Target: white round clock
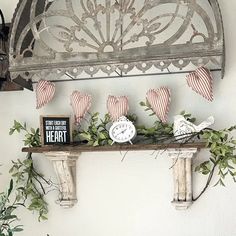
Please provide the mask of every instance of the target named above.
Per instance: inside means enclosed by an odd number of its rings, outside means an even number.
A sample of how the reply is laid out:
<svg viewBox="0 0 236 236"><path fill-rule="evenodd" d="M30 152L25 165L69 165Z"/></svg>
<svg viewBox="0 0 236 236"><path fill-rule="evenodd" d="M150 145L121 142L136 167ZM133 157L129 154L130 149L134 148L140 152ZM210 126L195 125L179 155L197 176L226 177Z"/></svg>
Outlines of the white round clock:
<svg viewBox="0 0 236 236"><path fill-rule="evenodd" d="M109 130L109 135L112 140L113 140L113 144L114 142L121 143L129 142L132 144L131 140L136 136L136 129L132 122L127 119L126 117L122 116L117 121L113 123Z"/></svg>

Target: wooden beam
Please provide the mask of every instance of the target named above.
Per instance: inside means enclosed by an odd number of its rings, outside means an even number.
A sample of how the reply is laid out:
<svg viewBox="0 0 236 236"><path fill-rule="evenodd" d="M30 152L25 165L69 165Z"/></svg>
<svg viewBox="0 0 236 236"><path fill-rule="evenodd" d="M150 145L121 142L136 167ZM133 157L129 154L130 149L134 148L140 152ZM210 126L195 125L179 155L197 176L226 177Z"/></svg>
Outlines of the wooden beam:
<svg viewBox="0 0 236 236"><path fill-rule="evenodd" d="M207 147L205 146L207 145L203 142L198 142L194 143L187 143L185 144L181 143L177 143L155 144L136 144L132 145L128 144L118 145L113 145L99 146L95 147L82 144L62 145L54 145L39 147L24 147L22 148L22 152L40 153L51 152L61 152L59 151L68 152L74 152L72 153L80 152L78 153L85 152L102 152L123 151L136 151L141 150L139 151L146 150L163 150L171 148L195 148L199 149Z"/></svg>

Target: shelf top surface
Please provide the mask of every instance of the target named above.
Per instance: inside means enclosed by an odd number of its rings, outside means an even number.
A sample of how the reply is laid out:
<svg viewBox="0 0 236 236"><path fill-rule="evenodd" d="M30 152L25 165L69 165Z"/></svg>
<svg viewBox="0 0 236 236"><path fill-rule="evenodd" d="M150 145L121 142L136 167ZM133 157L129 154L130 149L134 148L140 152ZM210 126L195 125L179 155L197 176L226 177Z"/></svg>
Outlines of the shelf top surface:
<svg viewBox="0 0 236 236"><path fill-rule="evenodd" d="M85 145L80 144L62 145L55 145L35 147L24 147L22 148L22 152L40 153L51 152L103 152L124 151L134 151L155 150L176 149L186 149L195 148L199 149L206 148L206 143L202 142L196 142L194 143L181 143L149 144L133 144L135 145L127 144L118 144L102 146L96 146L96 147Z"/></svg>

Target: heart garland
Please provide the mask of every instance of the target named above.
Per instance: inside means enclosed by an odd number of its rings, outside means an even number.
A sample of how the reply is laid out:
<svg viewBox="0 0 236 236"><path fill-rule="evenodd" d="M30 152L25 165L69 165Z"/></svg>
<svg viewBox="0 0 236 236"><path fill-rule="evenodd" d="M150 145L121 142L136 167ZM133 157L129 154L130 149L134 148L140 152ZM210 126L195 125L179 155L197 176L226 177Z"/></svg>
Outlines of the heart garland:
<svg viewBox="0 0 236 236"><path fill-rule="evenodd" d="M194 91L202 96L209 101L213 101L213 80L212 76L210 72L207 68L203 67L200 67L193 72L189 73L186 78L188 86Z"/></svg>
<svg viewBox="0 0 236 236"><path fill-rule="evenodd" d="M73 111L75 119L75 124L79 125L81 121L84 117L87 112L90 108L91 106L91 102L92 98L91 95L85 94L83 94L78 91L74 91L71 95L70 97L70 101Z"/></svg>
<svg viewBox="0 0 236 236"><path fill-rule="evenodd" d="M55 92L55 84L51 82L45 80L41 80L37 83L36 90L36 109L38 109L42 107L48 103L53 99Z"/></svg>
<svg viewBox="0 0 236 236"><path fill-rule="evenodd" d="M116 121L117 120L122 116L123 116L127 115L129 108L128 101L128 97L126 96L120 96L118 97L109 95L107 102L107 108L112 121Z"/></svg>
<svg viewBox="0 0 236 236"><path fill-rule="evenodd" d="M166 123L167 121L167 116L169 111L169 107L171 100L171 96L170 89L166 87L161 87L161 88L154 90L156 89L151 89L147 92L146 97L152 109L160 120L161 122Z"/></svg>
<svg viewBox="0 0 236 236"><path fill-rule="evenodd" d="M212 76L210 72L207 68L203 67L199 67L195 71L190 73L186 76L186 80L189 87L194 91L202 96L209 101L213 101L213 80ZM170 99L171 95L170 90L166 87L162 87L158 89L151 89L147 92L146 97L151 107L157 116L163 123L167 122L167 116L169 111ZM82 94L78 91L74 91L71 96L71 104L73 111L75 115L75 121L78 125L81 120L85 115L91 106L91 95L86 94ZM128 100L127 96L109 96L107 100L107 108L112 121L115 121L121 117L127 115L129 109ZM44 80L40 80L36 87L36 108L38 109L42 107L48 103L53 99L55 92L55 84L49 81Z"/></svg>

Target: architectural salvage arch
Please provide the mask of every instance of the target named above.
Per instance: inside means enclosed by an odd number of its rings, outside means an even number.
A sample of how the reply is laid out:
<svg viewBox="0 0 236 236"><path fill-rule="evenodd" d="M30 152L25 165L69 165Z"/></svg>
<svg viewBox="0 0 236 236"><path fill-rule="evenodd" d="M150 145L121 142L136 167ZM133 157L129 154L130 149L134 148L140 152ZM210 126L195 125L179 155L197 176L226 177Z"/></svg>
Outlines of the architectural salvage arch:
<svg viewBox="0 0 236 236"><path fill-rule="evenodd" d="M31 88L31 81L35 82L41 78L48 79L54 81L104 78L126 76L133 76L149 74L159 74L185 72L191 71L200 66L206 66L212 70L221 71L222 79L224 74L224 41L223 24L219 6L217 0L92 0L20 0L17 7L13 18L11 31L9 56L11 76L14 82L18 83L24 87Z"/></svg>

